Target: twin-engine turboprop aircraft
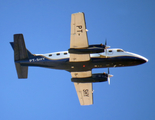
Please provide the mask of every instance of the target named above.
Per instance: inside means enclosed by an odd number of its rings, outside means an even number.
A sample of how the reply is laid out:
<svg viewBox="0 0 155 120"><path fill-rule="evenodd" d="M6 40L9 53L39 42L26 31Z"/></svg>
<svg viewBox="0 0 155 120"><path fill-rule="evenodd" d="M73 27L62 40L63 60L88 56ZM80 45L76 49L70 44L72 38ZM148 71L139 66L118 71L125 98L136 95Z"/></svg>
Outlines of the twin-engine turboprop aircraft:
<svg viewBox="0 0 155 120"><path fill-rule="evenodd" d="M116 67L133 66L141 64L148 62L148 59L139 55L129 52L125 51L122 49L109 49L109 46L101 44L92 45L88 45L87 32L85 21L84 13L76 13L71 15L71 30L70 45L70 49L67 51L43 54L33 54L27 50L25 45L24 38L22 34L15 34L14 37L14 42L10 42L14 50L14 56L15 64L18 76L18 78L27 78L28 72L28 66L36 66L49 68L56 69L65 70L70 72L72 77L71 80L74 83L79 100L81 105L89 105L93 104L93 94L92 83L97 82L103 82L108 81L109 85L110 83L110 79L113 75L109 75L109 68L112 67ZM92 74L92 69L94 68L108 68L108 73L104 73Z"/></svg>

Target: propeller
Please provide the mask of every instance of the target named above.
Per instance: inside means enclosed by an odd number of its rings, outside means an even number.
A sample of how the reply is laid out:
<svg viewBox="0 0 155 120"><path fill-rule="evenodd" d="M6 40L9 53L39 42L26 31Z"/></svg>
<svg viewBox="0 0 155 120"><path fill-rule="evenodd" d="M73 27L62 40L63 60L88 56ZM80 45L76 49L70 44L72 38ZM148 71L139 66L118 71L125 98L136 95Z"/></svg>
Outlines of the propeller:
<svg viewBox="0 0 155 120"><path fill-rule="evenodd" d="M111 48L109 47L111 46L107 46L107 39L105 39L105 49Z"/></svg>
<svg viewBox="0 0 155 120"><path fill-rule="evenodd" d="M105 49L106 59L107 57L107 49L111 47L109 46L107 46L107 39L105 39Z"/></svg>
<svg viewBox="0 0 155 120"><path fill-rule="evenodd" d="M109 67L108 69L108 83L110 86L110 78L114 76L110 74Z"/></svg>

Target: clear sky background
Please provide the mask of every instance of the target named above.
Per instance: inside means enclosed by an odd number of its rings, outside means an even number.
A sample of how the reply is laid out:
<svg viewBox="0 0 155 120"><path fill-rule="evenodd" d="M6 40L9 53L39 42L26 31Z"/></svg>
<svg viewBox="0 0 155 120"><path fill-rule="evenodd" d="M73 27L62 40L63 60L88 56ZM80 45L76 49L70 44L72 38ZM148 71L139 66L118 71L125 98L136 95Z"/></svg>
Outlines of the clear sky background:
<svg viewBox="0 0 155 120"><path fill-rule="evenodd" d="M1 52L0 63L0 120L65 120L143 120L155 120L155 61L155 0L149 0L87 0L39 0L0 0L0 54ZM106 82L93 84L94 94L94 104L90 106L80 106L78 98L73 84L71 81L71 76L69 72L58 70L35 67L29 67L28 79L18 79L14 63L14 58L13 51L9 43L9 42L13 41L13 34L19 33L23 33L24 35L26 46L32 53L47 53L68 50L70 43L70 29L71 13L84 12L85 14L88 33L89 44L93 44L104 43L107 37L108 45L112 48L121 48L127 51L139 54L149 59L148 63L141 65L132 67L112 68L109 70L114 76L111 80L111 86ZM107 69L94 69L92 73L97 73L107 72Z"/></svg>

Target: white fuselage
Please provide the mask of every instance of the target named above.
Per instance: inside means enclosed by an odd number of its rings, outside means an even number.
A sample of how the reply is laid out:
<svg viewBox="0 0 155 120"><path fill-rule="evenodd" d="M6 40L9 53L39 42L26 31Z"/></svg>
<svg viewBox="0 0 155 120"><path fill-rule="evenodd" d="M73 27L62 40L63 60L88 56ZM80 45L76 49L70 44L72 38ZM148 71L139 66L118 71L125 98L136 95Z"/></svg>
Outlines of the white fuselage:
<svg viewBox="0 0 155 120"><path fill-rule="evenodd" d="M116 49L107 49L107 51L100 53L90 54L91 59L92 58L97 58L95 57L100 58L109 58L125 56L135 57L143 59L147 62L148 62L148 59L140 55L133 53L125 51L124 50L115 48ZM34 54L37 56L41 56L39 55L43 56L48 59L54 60L65 59L70 57L70 53L69 55L68 51L59 51L61 52L57 52L42 54Z"/></svg>

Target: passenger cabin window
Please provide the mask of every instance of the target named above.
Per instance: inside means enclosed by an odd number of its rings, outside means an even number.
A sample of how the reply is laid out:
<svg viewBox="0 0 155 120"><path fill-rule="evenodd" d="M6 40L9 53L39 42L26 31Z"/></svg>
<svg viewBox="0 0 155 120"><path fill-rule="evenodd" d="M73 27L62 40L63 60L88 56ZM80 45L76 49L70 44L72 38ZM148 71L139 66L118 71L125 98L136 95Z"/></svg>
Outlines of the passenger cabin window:
<svg viewBox="0 0 155 120"><path fill-rule="evenodd" d="M60 53L55 54L58 55L60 55Z"/></svg>
<svg viewBox="0 0 155 120"><path fill-rule="evenodd" d="M49 56L52 56L52 54L49 54Z"/></svg>
<svg viewBox="0 0 155 120"><path fill-rule="evenodd" d="M112 50L107 51L110 52L112 52Z"/></svg>
<svg viewBox="0 0 155 120"><path fill-rule="evenodd" d="M125 52L121 49L118 49L117 52Z"/></svg>
<svg viewBox="0 0 155 120"><path fill-rule="evenodd" d="M64 55L67 55L67 53L64 53Z"/></svg>

